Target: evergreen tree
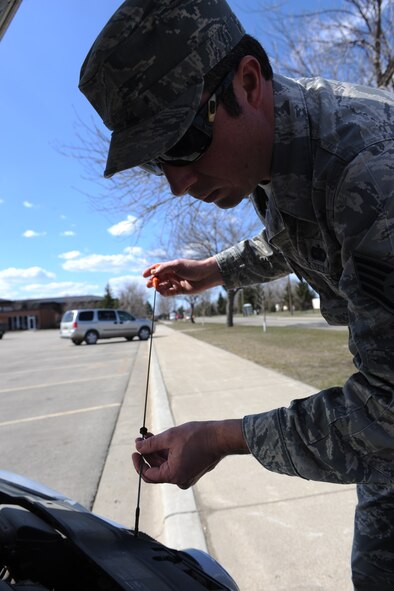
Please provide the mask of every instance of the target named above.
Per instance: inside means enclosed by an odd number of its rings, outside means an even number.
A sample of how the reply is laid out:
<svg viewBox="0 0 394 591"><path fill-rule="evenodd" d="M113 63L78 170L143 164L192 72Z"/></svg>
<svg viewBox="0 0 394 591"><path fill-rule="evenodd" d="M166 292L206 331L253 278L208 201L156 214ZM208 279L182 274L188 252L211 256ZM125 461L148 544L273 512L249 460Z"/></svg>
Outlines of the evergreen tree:
<svg viewBox="0 0 394 591"><path fill-rule="evenodd" d="M308 284L304 280L300 280L296 287L295 294L295 302L298 309L303 310L312 309L312 300L315 296Z"/></svg>
<svg viewBox="0 0 394 591"><path fill-rule="evenodd" d="M103 308L111 309L119 307L118 306L118 301L113 296L109 283L107 283L105 289L104 297L99 305Z"/></svg>
<svg viewBox="0 0 394 591"><path fill-rule="evenodd" d="M253 310L256 310L259 306L259 294L258 287L260 286L251 286L247 287L243 287L243 296L244 304L248 304L247 303L252 305Z"/></svg>
<svg viewBox="0 0 394 591"><path fill-rule="evenodd" d="M227 299L224 297L220 291L217 301L217 313L221 315L226 315Z"/></svg>
<svg viewBox="0 0 394 591"><path fill-rule="evenodd" d="M282 303L283 307L286 307L288 311L289 310L292 315L294 311L294 303L293 286L289 277L284 288L283 294L282 297Z"/></svg>

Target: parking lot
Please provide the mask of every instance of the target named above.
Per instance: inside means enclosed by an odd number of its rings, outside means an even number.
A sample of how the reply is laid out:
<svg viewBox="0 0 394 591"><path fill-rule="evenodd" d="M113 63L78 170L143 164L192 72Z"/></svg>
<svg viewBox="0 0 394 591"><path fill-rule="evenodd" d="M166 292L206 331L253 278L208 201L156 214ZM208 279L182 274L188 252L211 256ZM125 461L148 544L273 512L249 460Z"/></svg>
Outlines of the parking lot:
<svg viewBox="0 0 394 591"><path fill-rule="evenodd" d="M127 343L124 339L100 341L94 346L82 345L77 347L67 339L60 339L58 331L41 331L8 332L0 342L0 440L1 458L0 469L12 471L44 483L90 507L94 499L115 424L138 350L143 344L137 339Z"/></svg>

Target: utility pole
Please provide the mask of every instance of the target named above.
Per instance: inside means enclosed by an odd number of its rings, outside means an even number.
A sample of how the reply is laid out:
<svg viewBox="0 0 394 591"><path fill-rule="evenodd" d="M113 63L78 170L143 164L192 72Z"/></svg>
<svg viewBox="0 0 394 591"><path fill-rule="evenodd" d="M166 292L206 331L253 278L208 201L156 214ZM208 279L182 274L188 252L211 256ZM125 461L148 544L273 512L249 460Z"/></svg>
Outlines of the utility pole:
<svg viewBox="0 0 394 591"><path fill-rule="evenodd" d="M292 316L294 313L293 306L292 295L291 286L290 275L288 275L288 297L290 312Z"/></svg>
<svg viewBox="0 0 394 591"><path fill-rule="evenodd" d="M22 1L23 0L0 0L0 41L12 20L18 9Z"/></svg>

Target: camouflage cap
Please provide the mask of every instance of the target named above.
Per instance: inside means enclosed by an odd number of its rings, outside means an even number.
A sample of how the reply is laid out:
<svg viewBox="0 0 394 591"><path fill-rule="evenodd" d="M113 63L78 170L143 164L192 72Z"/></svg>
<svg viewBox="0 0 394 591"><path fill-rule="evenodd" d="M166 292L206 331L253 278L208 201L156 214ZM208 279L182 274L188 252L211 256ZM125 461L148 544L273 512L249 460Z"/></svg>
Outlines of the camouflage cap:
<svg viewBox="0 0 394 591"><path fill-rule="evenodd" d="M245 33L242 27L225 0L126 0L113 15L95 41L82 66L79 87L102 118L104 123L112 132L107 164L104 176L109 177L118 172L149 161L166 152L180 139L192 122L199 105L203 87L203 77L238 43Z"/></svg>

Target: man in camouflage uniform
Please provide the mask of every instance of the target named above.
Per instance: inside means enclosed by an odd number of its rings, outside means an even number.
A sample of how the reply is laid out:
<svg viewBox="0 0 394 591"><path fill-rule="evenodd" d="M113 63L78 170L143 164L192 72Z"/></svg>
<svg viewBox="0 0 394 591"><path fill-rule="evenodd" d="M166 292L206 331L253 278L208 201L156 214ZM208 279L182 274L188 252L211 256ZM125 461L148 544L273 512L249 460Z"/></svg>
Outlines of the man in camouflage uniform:
<svg viewBox="0 0 394 591"><path fill-rule="evenodd" d="M292 80L272 73L265 52L257 50L223 0L155 0L129 0L120 7L96 40L82 67L80 87L113 132L105 176L137 165L166 176L174 195L186 194L225 208L234 206L253 191L256 210L265 227L262 234L203 261L178 260L151 265L144 273L151 287L153 275L159 276L159 291L165 295L197 292L222 283L229 288L269 281L292 272L303 278L320 294L322 313L329 323L349 325L349 348L354 356L355 372L342 387L330 388L305 399L294 401L291 406L236 420L189 423L137 443L137 450L150 460L150 466L143 464L143 479L148 482L172 482L183 488L190 486L229 453L252 453L268 470L309 479L341 483L358 483L358 498L352 563L354 588L360 591L394 590L394 420L392 406L394 380L394 98L384 91L320 79ZM135 467L139 469L141 456L134 454Z"/></svg>

